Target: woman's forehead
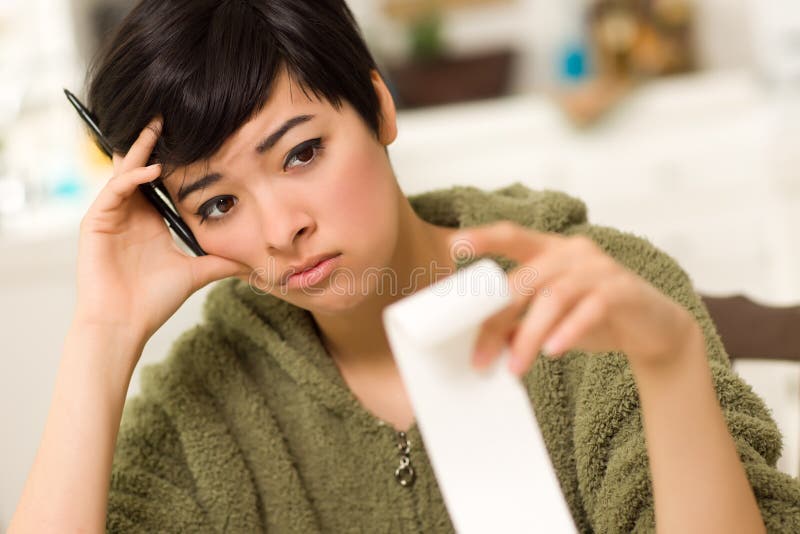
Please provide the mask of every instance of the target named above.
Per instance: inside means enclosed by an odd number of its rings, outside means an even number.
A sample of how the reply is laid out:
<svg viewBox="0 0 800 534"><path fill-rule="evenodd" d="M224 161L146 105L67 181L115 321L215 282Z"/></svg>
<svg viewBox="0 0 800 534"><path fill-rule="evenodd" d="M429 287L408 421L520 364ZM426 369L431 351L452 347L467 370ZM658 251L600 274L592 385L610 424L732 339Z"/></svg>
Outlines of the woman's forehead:
<svg viewBox="0 0 800 534"><path fill-rule="evenodd" d="M224 173L224 169L228 167L239 158L250 153L263 153L275 148L290 131L305 124L321 124L330 122L333 114L341 113L332 104L310 92L305 93L297 83L285 79L277 80L269 99L256 113L227 139L216 153L206 159L172 169L169 176L174 176L179 179L167 179L168 188L173 196L177 194L177 189L195 181L212 172Z"/></svg>
<svg viewBox="0 0 800 534"><path fill-rule="evenodd" d="M317 122L322 120L337 112L333 105L323 98L319 97L295 81L292 77L282 72L272 85L269 98L259 110L227 139L216 153L210 157L208 161L225 160L234 153L247 148L251 149L264 139L265 134L276 132L289 121L295 120L299 117L308 117ZM298 122L310 122L307 120Z"/></svg>

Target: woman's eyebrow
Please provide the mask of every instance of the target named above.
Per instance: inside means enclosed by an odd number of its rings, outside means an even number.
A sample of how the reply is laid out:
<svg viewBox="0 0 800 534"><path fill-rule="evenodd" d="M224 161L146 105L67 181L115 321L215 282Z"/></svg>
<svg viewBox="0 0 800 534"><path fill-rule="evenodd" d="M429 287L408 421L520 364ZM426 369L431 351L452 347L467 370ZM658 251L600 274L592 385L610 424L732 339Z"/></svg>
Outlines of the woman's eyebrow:
<svg viewBox="0 0 800 534"><path fill-rule="evenodd" d="M292 128L298 125L309 121L314 118L314 115L299 115L288 120L279 128L259 143L256 148L257 153L261 154L269 150L275 146L280 139L284 135Z"/></svg>
<svg viewBox="0 0 800 534"><path fill-rule="evenodd" d="M314 115L299 115L287 120L274 132L261 141L256 147L256 153L261 154L272 149L285 134L294 127L314 119ZM183 202L184 199L195 191L205 188L215 183L223 178L222 174L216 172L208 174L188 185L181 185L177 194L178 202Z"/></svg>
<svg viewBox="0 0 800 534"><path fill-rule="evenodd" d="M192 193L198 190L203 189L222 179L222 175L219 173L212 173L204 176L198 180L186 186L182 185L180 187L177 194L178 202L182 203L184 199Z"/></svg>

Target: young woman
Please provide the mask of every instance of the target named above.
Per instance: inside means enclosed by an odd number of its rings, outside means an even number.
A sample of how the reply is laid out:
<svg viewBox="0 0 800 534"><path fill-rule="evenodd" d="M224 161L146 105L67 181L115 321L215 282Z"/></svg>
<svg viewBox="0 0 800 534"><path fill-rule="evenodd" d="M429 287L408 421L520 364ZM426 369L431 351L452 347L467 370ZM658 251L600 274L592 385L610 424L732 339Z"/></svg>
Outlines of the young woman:
<svg viewBox="0 0 800 534"><path fill-rule="evenodd" d="M643 239L588 223L583 203L561 193L533 191L519 184L489 192L461 186L406 198L399 187L385 148L398 136L393 101L343 0L143 0L133 9L90 72L89 104L115 149L114 174L80 223L78 298L41 444L9 532L102 531L449 532L453 530L381 324L381 311L388 304L447 275L465 263L453 250L497 257L511 276L514 303L485 322L473 357L477 367L492 365L502 344L511 343L512 366L526 386L577 528L583 532L800 532L799 482L775 470L781 438L762 401L732 372L722 344L688 277L673 260ZM164 362L144 369L142 394L123 406L131 374L148 339L196 289L222 278L206 300L203 323L182 335ZM136 191L136 185L160 178L208 256L183 255L156 213ZM540 276L529 281L521 267L534 267ZM396 285L383 285L386 272Z"/></svg>

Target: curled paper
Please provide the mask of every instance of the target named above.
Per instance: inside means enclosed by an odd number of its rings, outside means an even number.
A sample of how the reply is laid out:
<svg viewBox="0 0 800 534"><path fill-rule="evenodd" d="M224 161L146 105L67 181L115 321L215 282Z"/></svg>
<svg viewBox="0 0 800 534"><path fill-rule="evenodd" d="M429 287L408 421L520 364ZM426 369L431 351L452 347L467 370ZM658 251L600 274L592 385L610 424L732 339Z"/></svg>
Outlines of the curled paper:
<svg viewBox="0 0 800 534"><path fill-rule="evenodd" d="M392 351L415 413L417 424L454 527L461 534L494 532L511 533L568 533L576 530L547 452L527 394L521 382L507 367L508 349L487 369L475 370L470 362L480 326L484 319L506 306L511 300L506 273L491 259L481 259L451 276L386 307L383 313L383 321Z"/></svg>

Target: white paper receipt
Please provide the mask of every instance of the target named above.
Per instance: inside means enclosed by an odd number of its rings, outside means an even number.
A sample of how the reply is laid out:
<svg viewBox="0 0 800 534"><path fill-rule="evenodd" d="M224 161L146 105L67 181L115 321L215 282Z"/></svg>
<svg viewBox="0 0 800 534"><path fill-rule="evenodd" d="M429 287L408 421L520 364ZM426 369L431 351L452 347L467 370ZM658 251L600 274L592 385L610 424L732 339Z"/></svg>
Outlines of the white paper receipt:
<svg viewBox="0 0 800 534"><path fill-rule="evenodd" d="M450 276L386 307L382 316L389 342L406 388L440 488L454 526L459 533L570 533L576 530L547 452L529 399L522 383L507 367L508 349L486 370L477 370L469 363L481 322L511 301L506 273L491 259L481 259Z"/></svg>

